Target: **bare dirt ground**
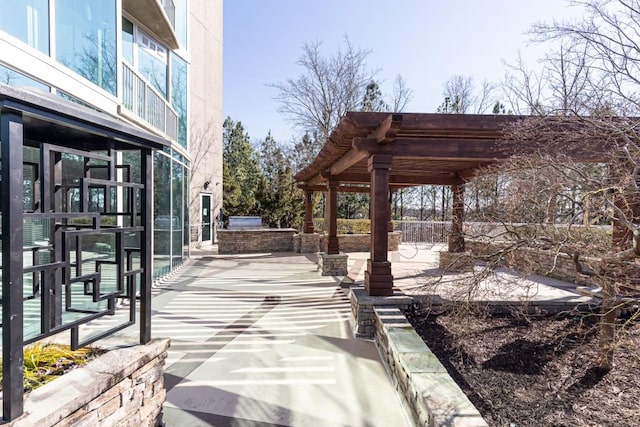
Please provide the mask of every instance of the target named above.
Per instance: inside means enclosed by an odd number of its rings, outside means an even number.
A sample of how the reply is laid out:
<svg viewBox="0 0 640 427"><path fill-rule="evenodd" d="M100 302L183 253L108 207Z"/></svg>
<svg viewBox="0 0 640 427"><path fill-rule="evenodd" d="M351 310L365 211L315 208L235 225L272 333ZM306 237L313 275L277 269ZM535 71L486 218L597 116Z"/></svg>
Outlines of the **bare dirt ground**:
<svg viewBox="0 0 640 427"><path fill-rule="evenodd" d="M494 316L482 315L464 316L449 313L437 314L422 309L410 316L411 323L454 378L491 426L640 426L640 322L626 322L625 333L615 351L615 368L608 372L603 372L596 367L597 353L597 328L595 316L573 315L546 317Z"/></svg>

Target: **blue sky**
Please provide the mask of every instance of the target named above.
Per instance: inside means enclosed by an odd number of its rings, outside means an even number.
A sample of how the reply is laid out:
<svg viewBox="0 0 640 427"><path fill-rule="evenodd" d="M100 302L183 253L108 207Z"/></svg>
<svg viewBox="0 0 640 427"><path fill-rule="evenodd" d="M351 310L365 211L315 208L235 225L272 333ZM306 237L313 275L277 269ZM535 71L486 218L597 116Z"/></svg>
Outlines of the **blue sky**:
<svg viewBox="0 0 640 427"><path fill-rule="evenodd" d="M278 111L273 98L277 91L266 84L280 82L300 74L302 70L295 64L302 52L301 47L304 42L321 41L323 52L329 55L343 46L343 39L346 34L354 46L372 50L367 63L372 68L380 68L379 79L383 81L382 92L390 92L395 75L401 73L413 91L413 98L405 112L433 112L442 101L443 84L454 74L471 75L478 87L483 80L500 81L505 75L505 62L514 64L519 51L532 67L547 48L529 43L525 33L534 22L568 19L579 15L580 9L568 7L565 0L395 0L224 0L224 116L243 123L252 140L264 138L269 130L277 141L290 142L297 133Z"/></svg>

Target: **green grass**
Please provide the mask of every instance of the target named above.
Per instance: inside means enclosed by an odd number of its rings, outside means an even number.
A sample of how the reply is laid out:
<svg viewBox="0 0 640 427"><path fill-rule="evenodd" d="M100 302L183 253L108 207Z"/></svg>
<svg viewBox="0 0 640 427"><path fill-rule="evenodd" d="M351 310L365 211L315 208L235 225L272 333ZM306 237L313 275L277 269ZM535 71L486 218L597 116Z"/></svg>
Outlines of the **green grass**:
<svg viewBox="0 0 640 427"><path fill-rule="evenodd" d="M23 384L25 392L33 390L77 367L82 366L92 359L103 352L100 349L88 347L72 351L68 345L52 344L43 344L37 343L24 348L24 379ZM2 376L2 367L0 363L0 380Z"/></svg>

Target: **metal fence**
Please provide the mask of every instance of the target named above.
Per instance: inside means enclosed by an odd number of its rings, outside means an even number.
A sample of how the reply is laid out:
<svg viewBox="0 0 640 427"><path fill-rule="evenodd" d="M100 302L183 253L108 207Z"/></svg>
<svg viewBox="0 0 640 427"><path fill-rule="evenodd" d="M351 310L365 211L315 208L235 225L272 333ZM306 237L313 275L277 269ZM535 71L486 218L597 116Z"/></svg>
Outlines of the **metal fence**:
<svg viewBox="0 0 640 427"><path fill-rule="evenodd" d="M437 243L446 243L451 230L451 222L427 221L396 221L393 221L395 231L401 231L402 235L402 242Z"/></svg>
<svg viewBox="0 0 640 427"><path fill-rule="evenodd" d="M160 94L140 75L135 70L123 63L123 107L140 118L144 120L155 128L163 132L173 140L177 140L178 122L177 114L169 104L167 100Z"/></svg>

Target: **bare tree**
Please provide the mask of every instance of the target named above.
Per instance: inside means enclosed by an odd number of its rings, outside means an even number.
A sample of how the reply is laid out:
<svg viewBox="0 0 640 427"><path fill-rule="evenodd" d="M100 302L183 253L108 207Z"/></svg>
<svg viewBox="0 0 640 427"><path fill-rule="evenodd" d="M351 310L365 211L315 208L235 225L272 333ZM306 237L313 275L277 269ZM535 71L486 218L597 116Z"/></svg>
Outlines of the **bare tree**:
<svg viewBox="0 0 640 427"><path fill-rule="evenodd" d="M274 98L279 104L278 111L283 114L303 133L317 131L323 140L327 138L342 116L348 111L357 110L364 96L366 86L375 79L378 70L369 70L366 61L371 51L353 46L346 36L344 37L344 48L330 56L325 56L320 52L321 42L304 43L303 52L297 63L302 69L302 74L295 78L290 78L281 83L273 83L269 86L279 91Z"/></svg>
<svg viewBox="0 0 640 427"><path fill-rule="evenodd" d="M587 60L584 66L588 68L591 76L603 82L600 88L623 113L637 115L640 110L640 31L640 0L573 0L571 3L584 9L583 19L572 22L563 22L539 23L532 28L531 33L536 41L560 40L575 49L583 51Z"/></svg>
<svg viewBox="0 0 640 427"><path fill-rule="evenodd" d="M411 100L413 96L413 91L407 87L406 81L402 75L398 74L394 81L390 105L391 105L393 112L400 112L404 111L407 105Z"/></svg>
<svg viewBox="0 0 640 427"><path fill-rule="evenodd" d="M444 101L438 108L438 113L453 113L460 114L471 113L480 114L488 112L496 103L495 93L496 85L485 80L482 83L478 94L472 76L454 75L445 82L443 90Z"/></svg>
<svg viewBox="0 0 640 427"><path fill-rule="evenodd" d="M598 367L606 371L613 367L615 348L629 322L640 318L636 299L630 298L640 293L640 138L637 119L606 116L583 117L574 114L531 116L515 125L506 134L507 141L528 149L526 153L481 171L482 176L502 183L497 203L489 210L475 212L484 227L467 227L466 237L476 260L483 263L452 289L437 292L449 292L451 299L466 302L465 307L490 289L494 294L504 291L523 295L526 302L535 292L535 283L527 279L533 273L566 279L569 271L574 270L573 278L601 291L600 311L590 314L598 319ZM443 286L442 278L438 278L427 286ZM625 321L617 316L622 310L631 314ZM520 274L504 273L502 267L510 267ZM616 225L611 233L611 222Z"/></svg>
<svg viewBox="0 0 640 427"><path fill-rule="evenodd" d="M519 53L515 64L511 65L507 64L507 69L502 86L509 108L517 114L544 114L545 112L543 107L544 103L543 96L545 78L535 71L530 69L523 60Z"/></svg>

